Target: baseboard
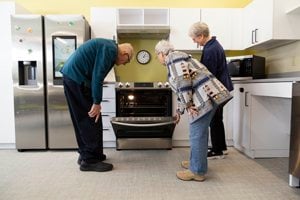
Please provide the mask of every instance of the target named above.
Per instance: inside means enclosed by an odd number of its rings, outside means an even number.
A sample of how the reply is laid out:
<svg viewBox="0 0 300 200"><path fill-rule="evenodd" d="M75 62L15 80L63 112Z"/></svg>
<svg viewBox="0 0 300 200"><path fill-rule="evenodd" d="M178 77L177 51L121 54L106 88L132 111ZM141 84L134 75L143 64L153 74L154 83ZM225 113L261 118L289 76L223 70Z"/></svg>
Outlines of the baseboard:
<svg viewBox="0 0 300 200"><path fill-rule="evenodd" d="M0 149L16 149L16 147L15 143L0 143Z"/></svg>

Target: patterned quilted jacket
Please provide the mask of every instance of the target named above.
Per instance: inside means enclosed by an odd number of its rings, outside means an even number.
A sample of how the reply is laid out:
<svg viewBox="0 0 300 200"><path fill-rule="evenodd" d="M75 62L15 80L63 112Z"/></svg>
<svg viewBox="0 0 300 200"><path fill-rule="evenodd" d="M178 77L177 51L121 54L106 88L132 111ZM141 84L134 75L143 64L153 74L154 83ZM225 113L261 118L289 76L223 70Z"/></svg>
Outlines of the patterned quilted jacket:
<svg viewBox="0 0 300 200"><path fill-rule="evenodd" d="M168 70L168 80L173 91L177 94L178 98L178 107L177 111L183 114L184 110L185 109L191 106L196 106L198 110L199 115L194 119L191 122L201 117L211 110L213 109L214 104L219 105L226 102L232 97L229 92L223 84L215 78L215 76L210 73L205 66L195 59L186 53L177 51L172 51L174 52L169 53L166 59L166 63Z"/></svg>

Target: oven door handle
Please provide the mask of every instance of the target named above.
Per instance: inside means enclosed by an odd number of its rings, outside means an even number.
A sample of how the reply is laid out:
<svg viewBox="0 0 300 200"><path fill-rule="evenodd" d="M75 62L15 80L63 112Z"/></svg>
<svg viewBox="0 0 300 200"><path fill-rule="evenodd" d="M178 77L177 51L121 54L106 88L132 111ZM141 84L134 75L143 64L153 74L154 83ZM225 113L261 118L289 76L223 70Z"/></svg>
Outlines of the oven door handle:
<svg viewBox="0 0 300 200"><path fill-rule="evenodd" d="M112 121L113 124L120 125L128 126L133 127L152 127L161 126L173 124L176 122L174 121L160 123L148 124L139 124L127 123Z"/></svg>

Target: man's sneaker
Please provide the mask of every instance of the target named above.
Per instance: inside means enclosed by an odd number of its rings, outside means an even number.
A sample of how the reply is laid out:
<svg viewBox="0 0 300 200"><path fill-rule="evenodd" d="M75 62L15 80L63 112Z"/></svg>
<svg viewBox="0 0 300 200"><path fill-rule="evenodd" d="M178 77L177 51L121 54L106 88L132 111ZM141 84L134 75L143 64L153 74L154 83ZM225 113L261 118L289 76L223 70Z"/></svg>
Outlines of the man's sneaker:
<svg viewBox="0 0 300 200"><path fill-rule="evenodd" d="M205 176L203 175L194 174L194 173L189 170L186 170L182 171L178 171L176 174L177 178L178 178L185 181L189 181L193 180L198 181L203 181L205 180Z"/></svg>
<svg viewBox="0 0 300 200"><path fill-rule="evenodd" d="M188 161L182 161L181 163L181 167L187 169L189 169L189 166L190 162Z"/></svg>
<svg viewBox="0 0 300 200"><path fill-rule="evenodd" d="M88 163L84 161L82 161L80 165L80 170L83 171L91 171L102 172L111 171L113 169L113 165L109 163L100 162L92 163Z"/></svg>
<svg viewBox="0 0 300 200"><path fill-rule="evenodd" d="M207 159L223 159L225 157L223 153L224 152L217 152L209 151L207 154Z"/></svg>
<svg viewBox="0 0 300 200"><path fill-rule="evenodd" d="M103 153L100 157L99 161L103 161L106 160L106 155L104 154ZM77 162L79 166L81 164L82 160L81 156L79 155Z"/></svg>

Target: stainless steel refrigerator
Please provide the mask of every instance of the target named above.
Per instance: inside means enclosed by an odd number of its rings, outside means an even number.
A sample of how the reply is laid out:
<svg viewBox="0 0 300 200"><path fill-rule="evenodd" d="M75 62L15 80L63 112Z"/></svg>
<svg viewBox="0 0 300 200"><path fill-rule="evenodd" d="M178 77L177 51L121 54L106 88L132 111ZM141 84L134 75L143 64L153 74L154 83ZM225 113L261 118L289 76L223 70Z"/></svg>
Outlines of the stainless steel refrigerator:
<svg viewBox="0 0 300 200"><path fill-rule="evenodd" d="M27 149L47 149L46 121L45 116L46 104L44 96L45 96L44 74L45 70L43 34L43 17L40 15L12 15L11 18L12 44L12 55L13 60L12 71L14 95L15 130L16 148L20 151Z"/></svg>
<svg viewBox="0 0 300 200"><path fill-rule="evenodd" d="M71 149L77 147L74 131L64 94L62 82L62 75L59 71L68 58L82 43L90 38L90 30L89 25L82 15L47 15L44 17L40 15L15 15L11 16L12 28L13 58L14 103L15 109L16 148L19 150L32 149Z"/></svg>
<svg viewBox="0 0 300 200"><path fill-rule="evenodd" d="M46 53L46 60L47 76L46 80L47 84L47 103L48 107L47 111L48 121L48 145L49 149L68 149L77 148L77 145L73 128L66 100L64 94L62 82L62 75L59 71L64 64L64 63L73 52L90 37L90 29L88 24L84 17L80 15L45 15L45 31Z"/></svg>

